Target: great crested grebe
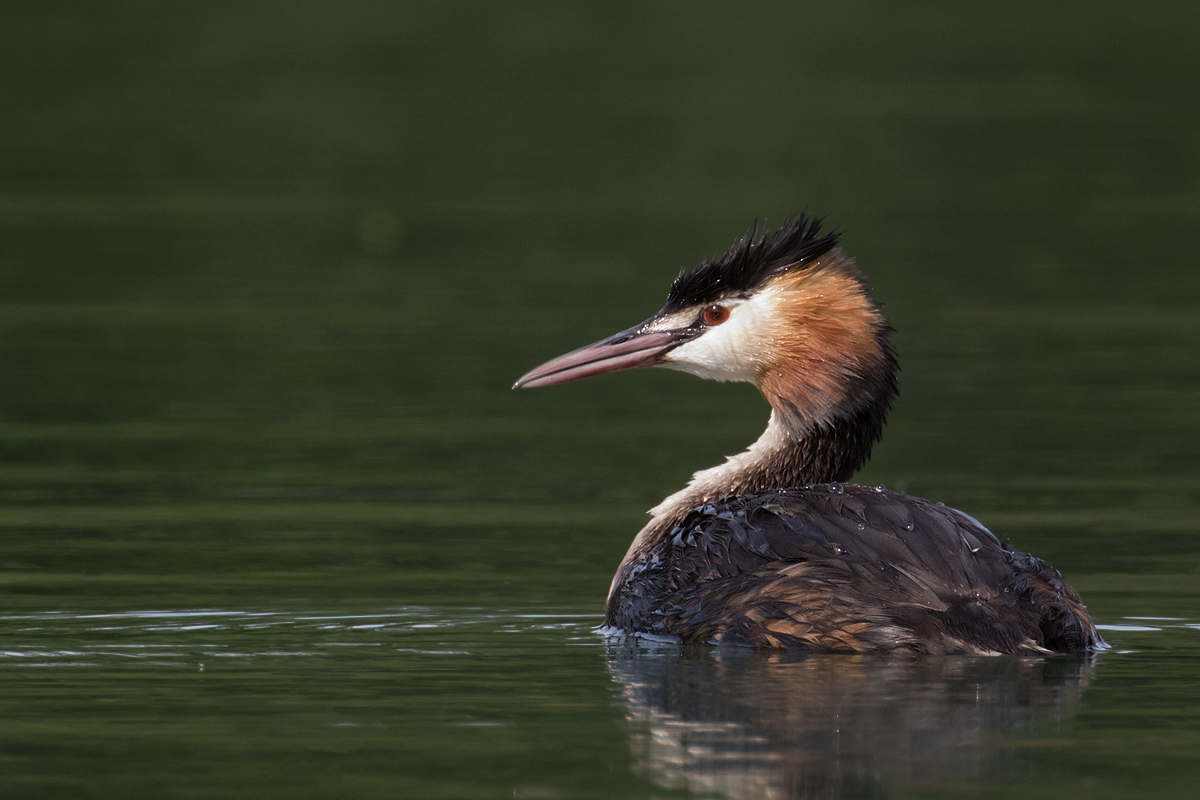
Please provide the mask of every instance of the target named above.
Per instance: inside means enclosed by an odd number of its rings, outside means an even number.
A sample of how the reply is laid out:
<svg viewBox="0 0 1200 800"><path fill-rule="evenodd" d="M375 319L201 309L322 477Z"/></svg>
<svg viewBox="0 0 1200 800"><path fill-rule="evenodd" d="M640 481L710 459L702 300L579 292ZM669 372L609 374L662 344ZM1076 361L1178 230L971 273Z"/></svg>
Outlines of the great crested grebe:
<svg viewBox="0 0 1200 800"><path fill-rule="evenodd" d="M864 277L818 221L800 214L757 242L752 232L722 257L678 274L662 310L639 325L550 361L521 377L513 388L545 386L634 367L662 366L717 380L752 382L772 407L767 429L747 451L696 474L688 485L651 510L652 519L634 539L613 580L607 602L606 625L615 631L700 643L842 652L913 651L929 653L1030 654L1077 652L1105 646L1076 593L1051 566L1002 542L973 518L957 510L902 493L844 483L867 461L897 391L891 331Z"/></svg>

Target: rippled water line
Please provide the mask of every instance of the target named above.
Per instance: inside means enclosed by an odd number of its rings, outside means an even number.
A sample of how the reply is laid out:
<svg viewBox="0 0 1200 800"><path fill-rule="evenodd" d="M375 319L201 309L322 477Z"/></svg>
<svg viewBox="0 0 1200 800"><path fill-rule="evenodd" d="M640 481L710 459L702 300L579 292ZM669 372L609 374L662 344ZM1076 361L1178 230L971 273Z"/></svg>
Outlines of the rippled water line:
<svg viewBox="0 0 1200 800"><path fill-rule="evenodd" d="M1141 632L1154 631L1161 631L1165 627L1185 627L1183 626L1158 626L1160 627L1141 625L1119 624L1108 624L1104 625L1096 625L1097 630L1110 631Z"/></svg>
<svg viewBox="0 0 1200 800"><path fill-rule="evenodd" d="M382 621L365 623L356 626L396 624L402 622L412 627L429 627L449 623L459 625L479 624L500 620L508 623L537 620L601 620L600 615L593 613L565 612L526 612L502 609L498 610L487 610L475 608L451 609L435 609L423 607L413 607L392 611L355 614L302 612L222 610L212 609L134 611L106 613L77 613L54 611L15 615L0 615L0 622L35 621L64 622L90 620L163 620L217 618L227 620L264 620L263 624L278 621L293 623L367 621ZM573 623L554 623L565 626Z"/></svg>
<svg viewBox="0 0 1200 800"><path fill-rule="evenodd" d="M50 612L0 616L0 664L19 666L70 666L90 667L128 663L194 666L205 659L231 659L328 657L351 648L385 648L403 657L452 657L477 655L514 635L551 636L558 643L592 647L604 642L596 627L602 622L600 615L571 609L558 612L543 610L409 607L360 613L218 609L155 610L103 613ZM1200 622L1181 617L1128 616L1098 628L1119 635L1161 634L1169 630L1200 630ZM169 635L170 641L108 642L107 638L135 637L158 638ZM470 648L462 648L461 633L471 635ZM275 639L279 635L301 636L303 641ZM364 641L347 641L346 637L369 637ZM320 641L331 634L339 638L335 641ZM475 639L489 634L503 639ZM1115 654L1135 652L1124 648Z"/></svg>
<svg viewBox="0 0 1200 800"><path fill-rule="evenodd" d="M464 649L453 644L453 635L526 634L558 635L565 643L599 645L602 640L594 632L600 615L569 610L560 612L470 608L462 609L405 608L357 613L293 612L219 609L151 610L105 613L51 612L0 616L0 664L15 666L66 666L93 667L126 663L194 667L205 659L234 660L238 659L327 657L354 647L388 647L402 656L475 656L478 648ZM110 642L104 639L126 637L162 638L166 634L174 641ZM297 647L280 646L279 634L304 637ZM345 641L345 635L370 637L370 641ZM338 635L340 641L319 641L330 634ZM210 636L231 641L203 641ZM15 630L6 633L5 627L16 623ZM257 641L263 648L246 645Z"/></svg>

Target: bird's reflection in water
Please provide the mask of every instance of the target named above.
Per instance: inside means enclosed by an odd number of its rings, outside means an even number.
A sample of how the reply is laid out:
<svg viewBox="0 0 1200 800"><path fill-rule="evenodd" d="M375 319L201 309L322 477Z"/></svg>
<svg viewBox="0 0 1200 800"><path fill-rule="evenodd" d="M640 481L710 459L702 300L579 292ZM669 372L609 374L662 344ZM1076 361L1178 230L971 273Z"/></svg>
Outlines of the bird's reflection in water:
<svg viewBox="0 0 1200 800"><path fill-rule="evenodd" d="M888 783L912 784L961 776L1001 775L1019 769L1014 756L1019 740L1004 736L1034 728L1039 735L1053 735L1056 724L1069 716L1092 672L1092 657L945 657L895 658L775 653L652 645L629 639L609 642L607 657L630 728L636 769L661 786L738 798L883 797Z"/></svg>

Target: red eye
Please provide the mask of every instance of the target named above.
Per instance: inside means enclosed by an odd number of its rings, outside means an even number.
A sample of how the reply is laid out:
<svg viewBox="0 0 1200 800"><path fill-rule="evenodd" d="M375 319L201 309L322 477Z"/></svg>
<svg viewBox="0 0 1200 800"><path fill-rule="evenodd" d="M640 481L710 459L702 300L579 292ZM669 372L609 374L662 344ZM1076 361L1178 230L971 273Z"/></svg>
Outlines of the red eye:
<svg viewBox="0 0 1200 800"><path fill-rule="evenodd" d="M729 309L721 305L714 304L705 308L702 314L704 322L710 325L719 325L726 321L730 315Z"/></svg>

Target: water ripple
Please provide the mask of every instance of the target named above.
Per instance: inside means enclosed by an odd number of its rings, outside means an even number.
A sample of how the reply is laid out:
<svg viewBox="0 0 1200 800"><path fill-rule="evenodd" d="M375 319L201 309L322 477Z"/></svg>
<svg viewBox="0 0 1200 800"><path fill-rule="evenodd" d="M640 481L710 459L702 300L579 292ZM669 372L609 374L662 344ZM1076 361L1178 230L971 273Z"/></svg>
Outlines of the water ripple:
<svg viewBox="0 0 1200 800"><path fill-rule="evenodd" d="M96 667L135 663L201 667L206 660L217 664L240 661L292 659L325 660L383 654L398 659L442 660L521 648L537 649L546 645L600 647L604 638L595 630L602 621L598 614L577 610L526 610L463 608L404 607L356 613L337 612L210 609L152 610L105 613L48 612L0 616L0 666ZM1181 617L1129 616L1098 626L1111 639L1148 644L1146 634L1200 630L1199 622Z"/></svg>
<svg viewBox="0 0 1200 800"><path fill-rule="evenodd" d="M293 612L225 609L153 610L106 613L49 612L0 616L0 666L92 667L132 662L173 666L203 667L204 660L323 659L382 648L402 659L472 655L495 646L493 638L499 634L508 646L513 633L539 640L602 645L595 629L601 620L597 614L575 611L407 607L362 613Z"/></svg>

